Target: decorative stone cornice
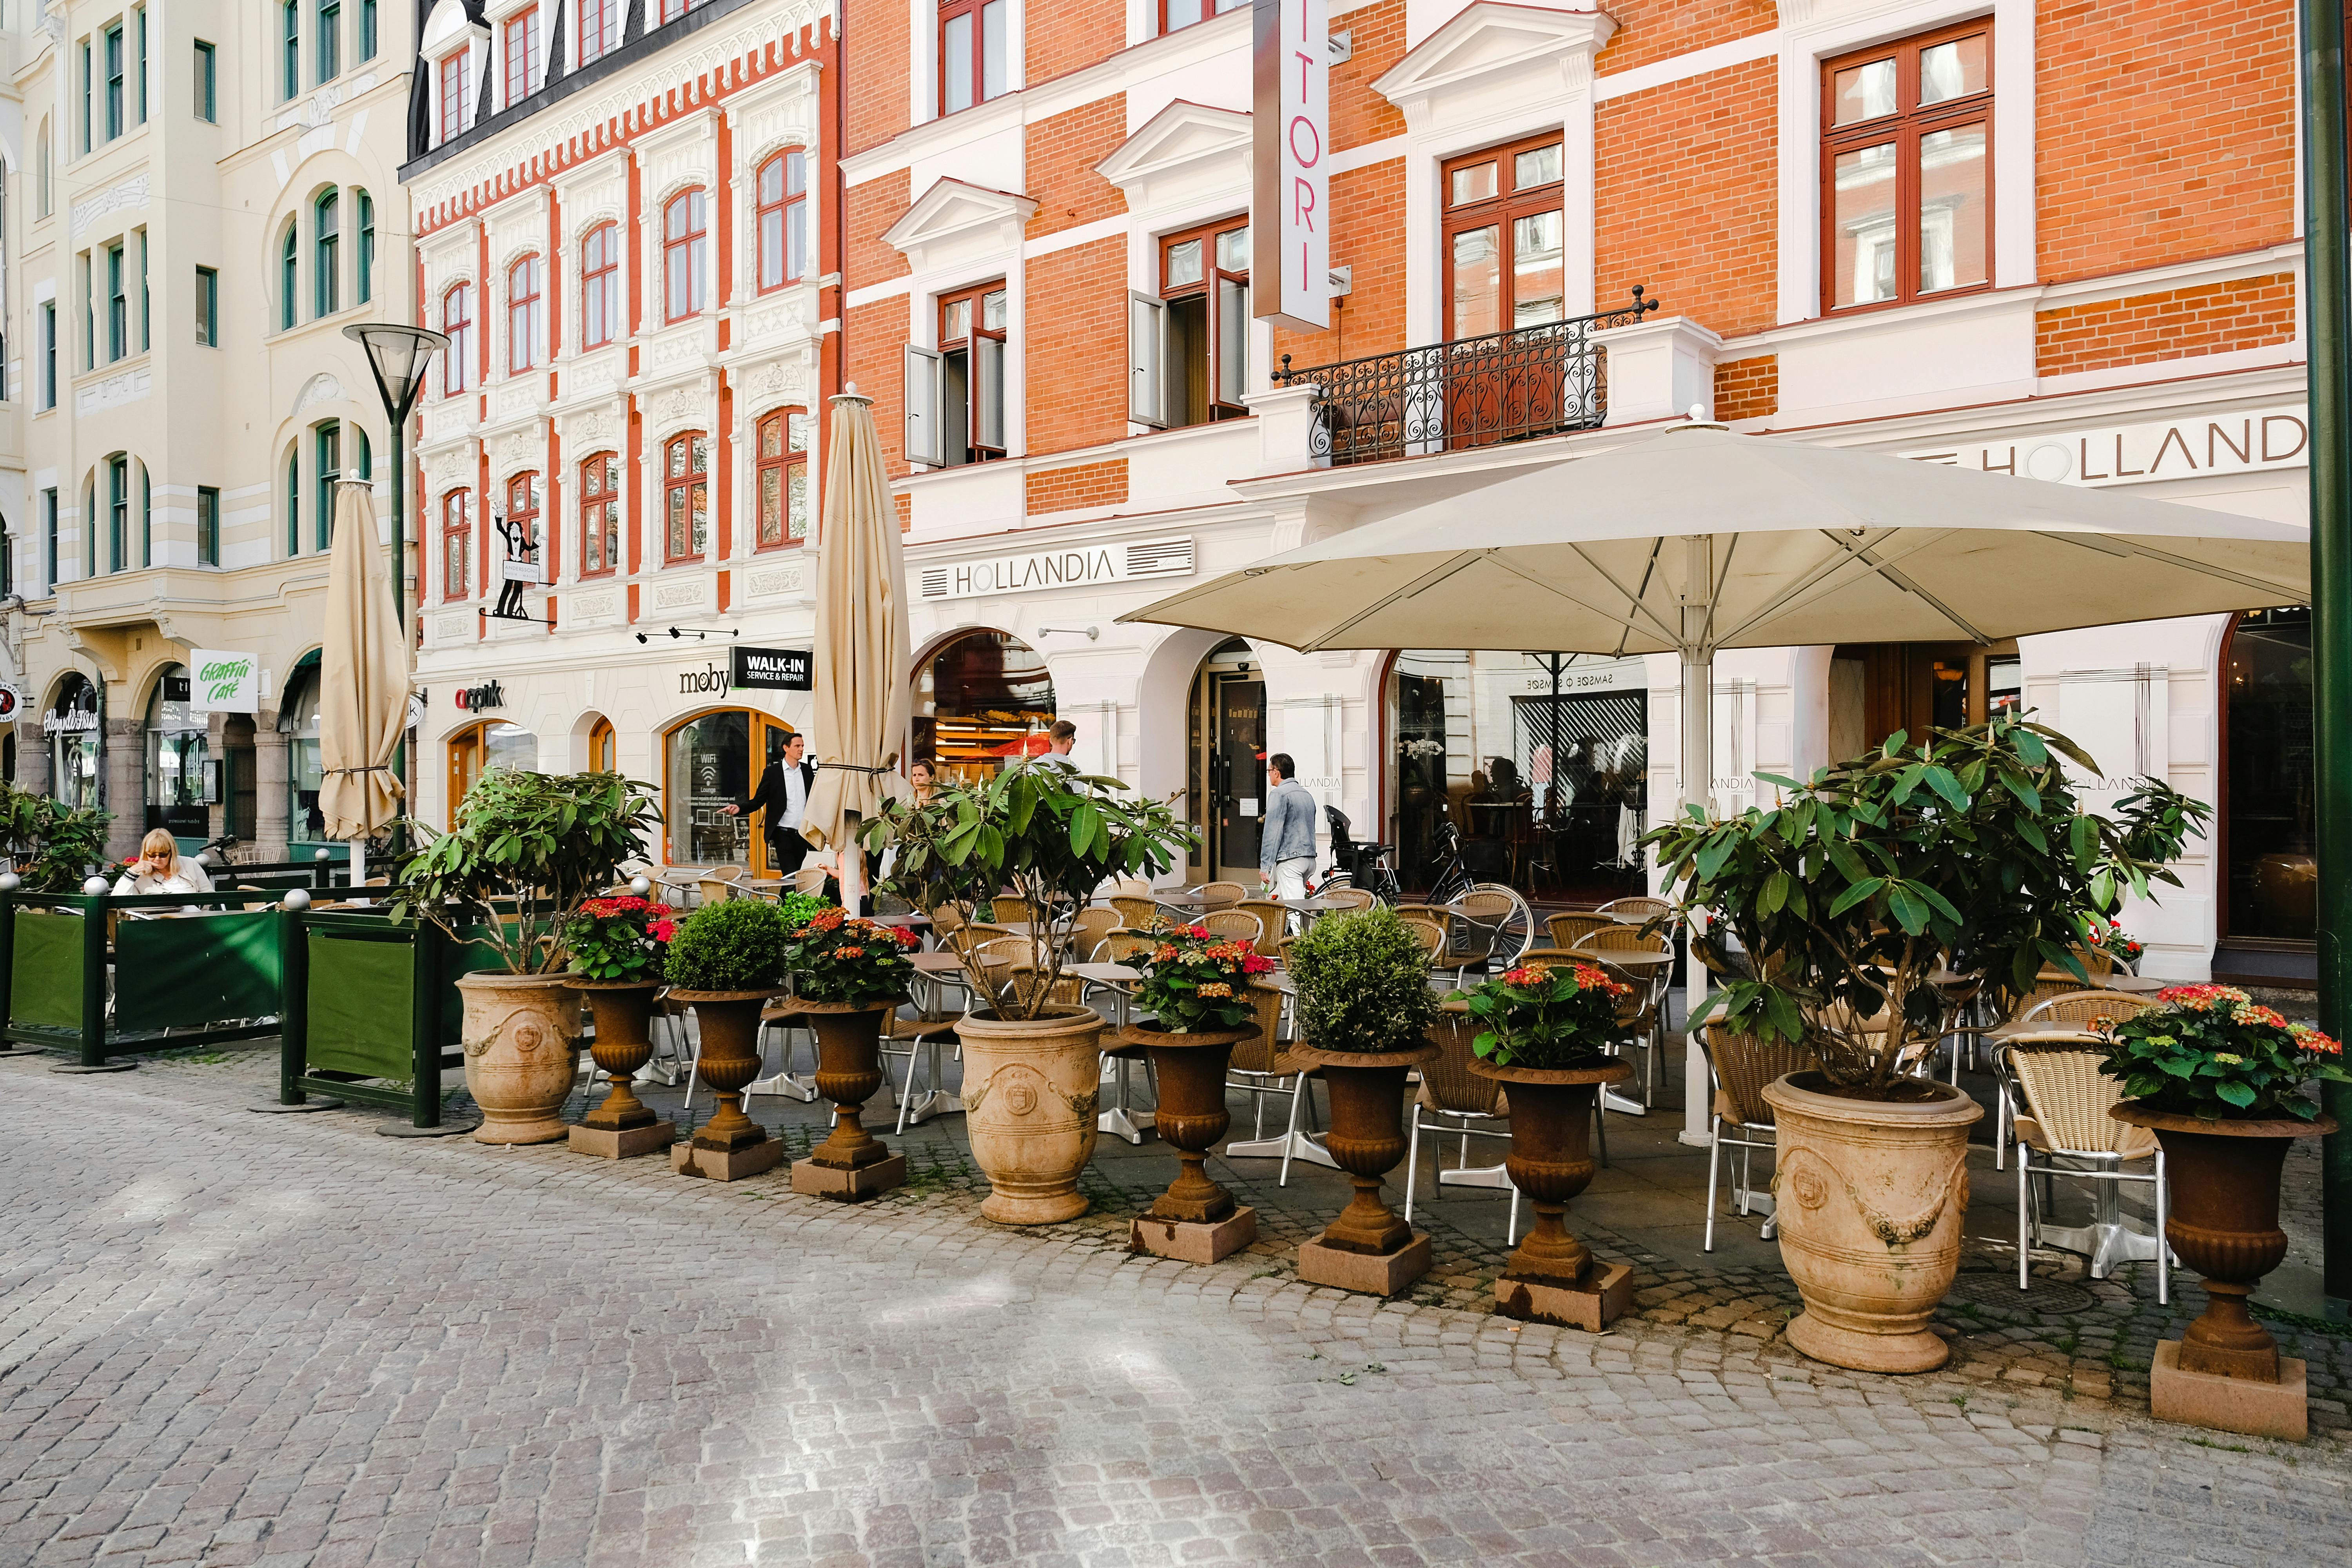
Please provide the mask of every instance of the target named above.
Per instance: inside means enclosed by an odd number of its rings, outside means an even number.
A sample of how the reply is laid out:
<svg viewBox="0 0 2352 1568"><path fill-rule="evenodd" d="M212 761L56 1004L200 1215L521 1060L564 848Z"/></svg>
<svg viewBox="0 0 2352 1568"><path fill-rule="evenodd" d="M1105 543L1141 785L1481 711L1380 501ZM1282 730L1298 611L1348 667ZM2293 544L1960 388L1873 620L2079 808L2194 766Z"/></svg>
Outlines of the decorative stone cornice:
<svg viewBox="0 0 2352 1568"><path fill-rule="evenodd" d="M1590 89L1594 58L1618 29L1614 18L1597 9L1576 10L1477 0L1413 48L1371 86L1412 117L1438 97L1486 90L1497 78L1524 71L1531 63L1554 62L1562 88L1572 92Z"/></svg>

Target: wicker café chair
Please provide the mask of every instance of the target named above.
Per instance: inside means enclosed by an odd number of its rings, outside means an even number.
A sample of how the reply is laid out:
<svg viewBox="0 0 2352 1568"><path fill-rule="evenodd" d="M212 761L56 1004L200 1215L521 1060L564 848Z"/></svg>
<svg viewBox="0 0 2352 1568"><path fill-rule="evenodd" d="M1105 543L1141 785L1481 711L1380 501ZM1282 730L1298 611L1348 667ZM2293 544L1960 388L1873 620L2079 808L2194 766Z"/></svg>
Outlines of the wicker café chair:
<svg viewBox="0 0 2352 1568"><path fill-rule="evenodd" d="M1165 922L1166 913L1156 901L1148 897L1116 894L1108 900L1127 929L1137 931L1148 931Z"/></svg>
<svg viewBox="0 0 2352 1568"><path fill-rule="evenodd" d="M1112 909L1091 907L1080 910L1072 918L1069 939L1072 951L1078 962L1091 962L1104 941L1112 931L1121 929L1123 921L1119 911Z"/></svg>
<svg viewBox="0 0 2352 1568"><path fill-rule="evenodd" d="M1423 1065L1409 1122L1409 1147L1403 1217L1410 1224L1416 1189L1419 1150L1425 1135L1438 1140L1437 1154L1433 1163L1433 1197L1440 1196L1444 1186L1502 1188L1512 1192L1506 1245L1515 1245L1519 1194L1501 1163L1474 1168L1468 1166L1469 1139L1474 1136L1507 1139L1508 1105L1503 1083L1468 1071L1479 1023L1465 1013L1444 1013L1427 1029L1428 1038L1439 1047L1439 1058ZM1443 1139L1451 1133L1461 1139L1456 1167L1443 1167Z"/></svg>
<svg viewBox="0 0 2352 1568"><path fill-rule="evenodd" d="M1253 981L1249 988L1255 1034L1234 1046L1229 1060L1227 1087L1248 1092L1253 1098L1254 1129L1250 1142L1229 1143L1222 1157L1227 1160L1279 1156L1282 1162L1277 1185L1286 1185L1300 1137L1299 1125L1302 1104L1311 1123L1316 1121L1309 1083L1316 1069L1286 1050L1278 1031L1286 996L1277 988ZM1278 1141L1264 1137L1264 1100L1266 1095L1286 1095L1290 1100L1285 1133Z"/></svg>
<svg viewBox="0 0 2352 1568"><path fill-rule="evenodd" d="M1724 1147L1741 1151L1732 1176L1734 1212L1742 1216L1760 1207L1767 1215L1760 1237L1770 1240L1778 1229L1772 1197L1755 1189L1752 1173L1753 1151L1777 1149L1775 1113L1761 1090L1785 1074L1813 1069L1820 1066L1814 1053L1803 1047L1731 1031L1720 1025L1709 1024L1699 1031L1714 1089L1710 1123L1708 1192L1703 1250L1711 1252L1717 1209L1718 1175Z"/></svg>
<svg viewBox="0 0 2352 1568"><path fill-rule="evenodd" d="M1666 900L1648 896L1632 896L1612 900L1599 907L1598 912L1612 917L1621 922L1627 921L1643 921L1672 915L1674 906Z"/></svg>
<svg viewBox="0 0 2352 1568"><path fill-rule="evenodd" d="M1369 890L1354 888L1344 888L1328 890L1319 895L1335 911L1359 910L1370 907L1379 900Z"/></svg>
<svg viewBox="0 0 2352 1568"><path fill-rule="evenodd" d="M2102 1032L2107 1023L2130 1017L2155 1003L2153 996L2120 992L2076 989L2058 993L2027 1004L2021 1009L2017 1026L2055 1029L2076 1028L2094 1033ZM2016 1111L2006 1080L1997 1076L1995 1131L1997 1169L2006 1169L2006 1151Z"/></svg>
<svg viewBox="0 0 2352 1568"><path fill-rule="evenodd" d="M1212 938L1219 942L1240 942L1255 948L1264 938L1264 928L1257 915L1235 908L1217 910L1203 916L1201 922L1209 931Z"/></svg>
<svg viewBox="0 0 2352 1568"><path fill-rule="evenodd" d="M1274 957L1278 955L1278 945L1287 931L1288 911L1283 905L1272 900L1245 900L1236 907L1236 911L1253 914L1260 921L1261 934L1256 944L1257 951L1262 956Z"/></svg>
<svg viewBox="0 0 2352 1568"><path fill-rule="evenodd" d="M1401 908L1398 912L1401 922L1420 942L1433 974L1453 971L1454 966L1449 952L1446 927L1424 909Z"/></svg>
<svg viewBox="0 0 2352 1568"><path fill-rule="evenodd" d="M1246 889L1242 883L1235 881L1213 881L1202 885L1197 890L1203 901L1202 906L1204 910L1215 910L1228 908L1242 901L1246 896Z"/></svg>
<svg viewBox="0 0 2352 1568"><path fill-rule="evenodd" d="M1461 984L1468 968L1475 965L1493 966L1498 959L1507 962L1516 955L1507 950L1514 940L1505 935L1504 928L1518 910L1517 900L1504 893L1475 890L1460 897L1452 907L1455 914L1449 925L1449 949L1456 965L1456 986Z"/></svg>
<svg viewBox="0 0 2352 1568"><path fill-rule="evenodd" d="M1030 920L1029 905L1024 898L1006 895L997 897L991 900L991 919L997 923L1022 922Z"/></svg>
<svg viewBox="0 0 2352 1568"><path fill-rule="evenodd" d="M2166 1161L2162 1148L2149 1130L2114 1120L2107 1112L2124 1098L2122 1081L2099 1071L2105 1054L2087 1031L2075 1041L2007 1040L1994 1051L1995 1068L2020 1107L2013 1121L2018 1142L2018 1241L2020 1289L2030 1289L2030 1248L2041 1243L2046 1194L2054 1178L2097 1184L2101 1195L2093 1232L2121 1222L2115 1201L2124 1182L2152 1182L2155 1193L2154 1246L2159 1305L2168 1305L2169 1249L2164 1239L2168 1215ZM2150 1173L2126 1172L2123 1165L2153 1160ZM2095 1256L2091 1268L2095 1278L2105 1274ZM2037 1194L2032 1178L2041 1175L2042 1192Z"/></svg>
<svg viewBox="0 0 2352 1568"><path fill-rule="evenodd" d="M1546 922L1554 949L1572 949L1591 932L1617 924L1608 917L1595 912L1566 911L1549 916Z"/></svg>

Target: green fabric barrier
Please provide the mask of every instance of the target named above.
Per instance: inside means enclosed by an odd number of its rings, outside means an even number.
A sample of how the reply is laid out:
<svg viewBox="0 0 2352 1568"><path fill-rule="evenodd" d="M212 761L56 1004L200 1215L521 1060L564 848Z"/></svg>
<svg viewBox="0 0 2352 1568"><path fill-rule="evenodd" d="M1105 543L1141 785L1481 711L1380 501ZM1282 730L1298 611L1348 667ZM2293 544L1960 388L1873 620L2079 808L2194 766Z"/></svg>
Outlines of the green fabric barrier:
<svg viewBox="0 0 2352 1568"><path fill-rule="evenodd" d="M84 942L90 923L83 917L18 908L14 918L15 939L11 963L10 1024L53 1026L79 1029L81 1025Z"/></svg>
<svg viewBox="0 0 2352 1568"><path fill-rule="evenodd" d="M404 1081L412 1079L414 965L417 952L413 941L353 939L315 931L309 932L307 1062L310 1068Z"/></svg>
<svg viewBox="0 0 2352 1568"><path fill-rule="evenodd" d="M277 1016L280 1005L280 967L277 911L267 910L143 921L122 919L116 927L116 1026L125 1031L183 1027Z"/></svg>

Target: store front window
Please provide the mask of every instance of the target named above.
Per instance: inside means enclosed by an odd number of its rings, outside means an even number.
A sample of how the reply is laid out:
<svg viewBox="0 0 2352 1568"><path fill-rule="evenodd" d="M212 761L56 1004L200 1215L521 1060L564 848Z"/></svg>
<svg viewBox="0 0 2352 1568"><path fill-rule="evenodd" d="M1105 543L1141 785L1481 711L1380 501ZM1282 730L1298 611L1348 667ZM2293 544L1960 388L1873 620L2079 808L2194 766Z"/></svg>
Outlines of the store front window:
<svg viewBox="0 0 2352 1568"><path fill-rule="evenodd" d="M2311 611L2299 607L2246 613L2229 635L2224 659L2224 730L2227 766L2222 811L2227 874L2224 932L2234 943L2305 946L2315 939L2316 884Z"/></svg>
<svg viewBox="0 0 2352 1568"><path fill-rule="evenodd" d="M53 798L67 808L79 810L101 805L102 705L99 688L79 673L68 675L60 685L57 699L43 722L51 747Z"/></svg>
<svg viewBox="0 0 2352 1568"><path fill-rule="evenodd" d="M1424 891L1461 872L1473 881L1506 884L1534 903L1591 904L1643 890L1648 696L1642 661L1489 652L1411 650L1397 654L1386 683L1387 775L1383 824L1353 824L1357 841L1378 839L1394 847L1397 872L1407 892Z"/></svg>
<svg viewBox="0 0 2352 1568"><path fill-rule="evenodd" d="M487 769L501 767L532 771L538 767L538 737L529 731L502 721L490 721L469 727L452 736L449 742L449 782L448 799L453 826L457 808Z"/></svg>
<svg viewBox="0 0 2352 1568"><path fill-rule="evenodd" d="M290 846L323 842L324 819L317 799L324 779L320 756L319 670L316 654L308 656L290 679L289 695L281 709L278 728L289 737L289 799L288 835Z"/></svg>
<svg viewBox="0 0 2352 1568"><path fill-rule="evenodd" d="M209 818L205 802L209 749L206 719L189 711L190 677L185 665L173 665L164 671L149 703L146 718L146 828L164 827L181 838L209 838Z"/></svg>
<svg viewBox="0 0 2352 1568"><path fill-rule="evenodd" d="M750 814L726 815L723 807L740 805L751 796L768 767L778 765L792 728L764 714L739 710L702 714L674 728L666 736L665 802L666 859L673 865L740 865L766 876L768 865L762 821ZM752 758L761 759L755 773Z"/></svg>
<svg viewBox="0 0 2352 1568"><path fill-rule="evenodd" d="M1044 752L1045 733L1056 718L1054 687L1044 659L1036 651L1009 634L978 630L960 637L940 647L917 669L913 706L913 755L934 759L940 782L970 783L993 776L1010 757Z"/></svg>

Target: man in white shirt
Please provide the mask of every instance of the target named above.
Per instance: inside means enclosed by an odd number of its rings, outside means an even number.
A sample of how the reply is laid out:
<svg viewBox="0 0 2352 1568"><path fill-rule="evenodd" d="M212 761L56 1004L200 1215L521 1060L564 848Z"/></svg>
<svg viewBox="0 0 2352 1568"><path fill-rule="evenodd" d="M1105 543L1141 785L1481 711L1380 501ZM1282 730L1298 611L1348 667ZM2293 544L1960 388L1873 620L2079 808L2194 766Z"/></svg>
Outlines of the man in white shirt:
<svg viewBox="0 0 2352 1568"><path fill-rule="evenodd" d="M719 808L730 816L763 810L773 875L789 878L799 870L812 849L801 833L808 794L814 783L814 764L804 762L804 737L795 732L787 739L780 764L768 769L754 794L746 802Z"/></svg>

